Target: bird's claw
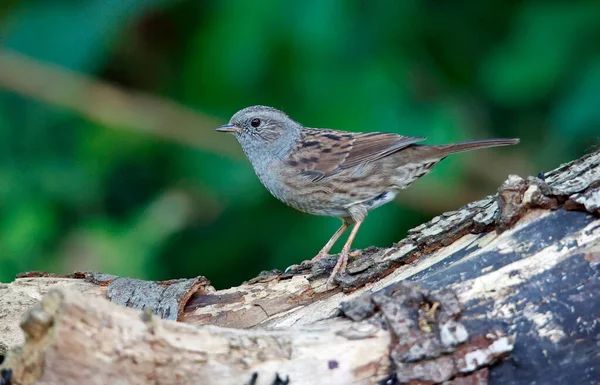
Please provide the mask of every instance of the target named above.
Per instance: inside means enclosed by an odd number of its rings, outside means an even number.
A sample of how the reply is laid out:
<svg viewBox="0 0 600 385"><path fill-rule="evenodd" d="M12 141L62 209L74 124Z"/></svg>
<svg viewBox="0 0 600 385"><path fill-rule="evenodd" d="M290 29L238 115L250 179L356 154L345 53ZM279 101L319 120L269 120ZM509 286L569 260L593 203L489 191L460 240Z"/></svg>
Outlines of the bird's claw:
<svg viewBox="0 0 600 385"><path fill-rule="evenodd" d="M293 265L288 266L284 271L284 273L287 273L293 270L294 270L300 266L300 265L293 264Z"/></svg>
<svg viewBox="0 0 600 385"><path fill-rule="evenodd" d="M333 277L330 276L327 280L325 286L325 290L328 291L329 291L332 285L332 283Z"/></svg>
<svg viewBox="0 0 600 385"><path fill-rule="evenodd" d="M337 274L339 273L343 273L346 269L348 257L348 253L349 254L347 250L343 250L338 259L329 277L326 282L326 290L329 290L333 283Z"/></svg>

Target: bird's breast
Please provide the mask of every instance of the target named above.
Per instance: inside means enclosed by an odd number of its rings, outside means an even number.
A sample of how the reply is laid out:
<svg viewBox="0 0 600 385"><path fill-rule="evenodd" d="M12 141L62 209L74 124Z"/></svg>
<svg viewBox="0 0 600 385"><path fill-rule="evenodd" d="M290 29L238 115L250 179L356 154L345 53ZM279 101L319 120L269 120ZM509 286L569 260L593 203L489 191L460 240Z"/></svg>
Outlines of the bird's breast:
<svg viewBox="0 0 600 385"><path fill-rule="evenodd" d="M398 190L378 179L374 180L371 176L356 177L356 173L348 172L342 173L316 181L310 176L295 167L290 166L280 161L273 161L268 163L264 163L264 167L255 167L255 171L262 184L276 198L286 204L300 211L315 215L342 217L348 216L348 208L354 205L361 205L368 210L376 208L394 199Z"/></svg>
<svg viewBox="0 0 600 385"><path fill-rule="evenodd" d="M281 192L281 183L282 183L279 170L281 166L274 161L268 161L270 162L265 162L259 165L253 164L254 170L257 176L265 188L273 195L278 199Z"/></svg>

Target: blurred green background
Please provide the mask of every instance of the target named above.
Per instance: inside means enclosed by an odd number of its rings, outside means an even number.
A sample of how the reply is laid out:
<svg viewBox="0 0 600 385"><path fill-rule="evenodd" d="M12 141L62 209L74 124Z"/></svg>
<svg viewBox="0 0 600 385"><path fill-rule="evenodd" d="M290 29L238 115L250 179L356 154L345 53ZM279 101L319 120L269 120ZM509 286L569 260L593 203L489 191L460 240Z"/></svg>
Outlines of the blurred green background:
<svg viewBox="0 0 600 385"><path fill-rule="evenodd" d="M274 200L260 184L234 138L212 131L240 108L260 103L280 108L305 125L360 131L388 131L428 137L427 144L493 137L521 137L521 145L452 156L390 204L372 212L359 233L354 247L386 246L405 237L406 230L434 216L494 192L508 174L535 175L595 149L600 130L600 1L352 1L46 0L42 1L4 0L0 6L0 281L11 281L18 272L41 270L56 273L90 270L154 280L205 275L218 289L234 285L266 269L281 268L313 257L339 226L339 219L305 215Z"/></svg>

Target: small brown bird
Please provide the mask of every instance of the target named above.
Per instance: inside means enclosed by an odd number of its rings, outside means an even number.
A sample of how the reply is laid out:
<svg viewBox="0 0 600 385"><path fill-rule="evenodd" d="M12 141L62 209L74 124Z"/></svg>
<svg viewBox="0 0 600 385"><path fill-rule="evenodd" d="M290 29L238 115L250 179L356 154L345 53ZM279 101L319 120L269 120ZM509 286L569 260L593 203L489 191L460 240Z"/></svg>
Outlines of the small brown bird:
<svg viewBox="0 0 600 385"><path fill-rule="evenodd" d="M229 123L216 129L216 131L233 133L237 139L260 180L272 195L289 206L310 214L339 217L343 223L312 261L324 258L341 235L354 224L352 231L327 282L328 287L339 270L344 272L352 242L369 211L393 200L396 194L424 175L449 154L483 148L517 144L520 139L492 139L442 145L427 145L415 144L426 138L402 136L397 134L380 132L357 133L328 129L306 128L281 111L268 106L253 106L241 110L234 114Z"/></svg>

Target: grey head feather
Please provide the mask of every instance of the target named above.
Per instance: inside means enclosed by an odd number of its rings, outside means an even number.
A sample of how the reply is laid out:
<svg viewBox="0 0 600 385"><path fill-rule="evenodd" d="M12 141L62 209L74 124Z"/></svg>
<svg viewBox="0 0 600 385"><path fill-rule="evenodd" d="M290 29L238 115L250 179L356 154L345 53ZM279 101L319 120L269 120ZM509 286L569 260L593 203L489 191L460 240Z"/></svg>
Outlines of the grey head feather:
<svg viewBox="0 0 600 385"><path fill-rule="evenodd" d="M283 112L272 107L258 105L245 108L235 113L229 123L242 129L234 134L255 170L258 174L260 168L266 167L274 161L285 159L293 149L296 142L300 137L303 128L301 124L295 121ZM252 121L256 119L260 120L260 124L256 127L252 126Z"/></svg>

